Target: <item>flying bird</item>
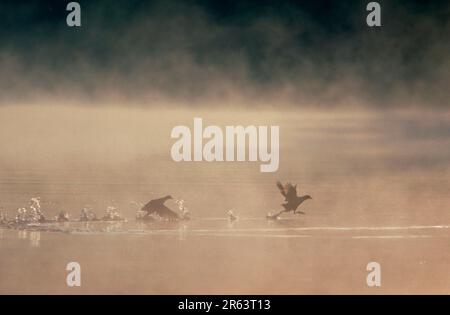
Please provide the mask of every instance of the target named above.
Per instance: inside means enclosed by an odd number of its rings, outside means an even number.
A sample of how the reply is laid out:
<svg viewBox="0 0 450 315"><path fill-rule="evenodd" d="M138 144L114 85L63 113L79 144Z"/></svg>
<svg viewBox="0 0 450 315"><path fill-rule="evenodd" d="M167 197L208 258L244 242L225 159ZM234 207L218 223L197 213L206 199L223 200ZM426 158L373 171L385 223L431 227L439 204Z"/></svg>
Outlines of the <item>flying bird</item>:
<svg viewBox="0 0 450 315"><path fill-rule="evenodd" d="M297 211L297 208L305 201L313 198L309 195L301 196L297 196L297 185L293 186L290 182L283 186L278 180L277 185L277 186L281 193L285 198L285 203L281 205L283 206L284 210L278 214L278 215L282 213L283 212L288 212L293 211L294 214L299 213L305 214L303 212L299 211Z"/></svg>
<svg viewBox="0 0 450 315"><path fill-rule="evenodd" d="M141 210L145 212L147 212L147 216L149 215L156 214L163 218L174 219L178 219L180 218L178 214L167 207L164 204L166 201L174 198L170 195L165 196L165 197L149 201Z"/></svg>

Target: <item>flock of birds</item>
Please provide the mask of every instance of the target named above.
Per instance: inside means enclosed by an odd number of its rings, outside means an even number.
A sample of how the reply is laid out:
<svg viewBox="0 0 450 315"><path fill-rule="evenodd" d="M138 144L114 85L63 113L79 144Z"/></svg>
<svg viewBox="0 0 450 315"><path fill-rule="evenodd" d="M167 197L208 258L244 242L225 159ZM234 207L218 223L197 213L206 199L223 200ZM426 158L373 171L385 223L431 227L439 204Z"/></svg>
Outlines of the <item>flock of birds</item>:
<svg viewBox="0 0 450 315"><path fill-rule="evenodd" d="M189 211L184 205L184 200L175 198L175 202L178 206L180 214L165 206L165 202L174 198L170 195L167 196L149 201L146 205L139 204L140 208L136 216L136 220L147 221L153 221L162 219L171 221L178 220L190 220ZM71 221L67 212L61 212L53 219L47 219L42 212L39 198L32 198L30 204L30 208L18 208L16 217L12 220L9 220L6 215L0 211L0 225L14 226L32 223L67 222ZM268 213L266 217L269 220L275 220L279 219L280 215L286 212L292 212L295 214L306 214L298 210L299 206L304 202L312 197L308 195L298 196L297 191L297 186L290 183L283 184L278 181L277 186L284 198L283 209L275 213ZM81 222L96 221L123 221L125 220L114 207L108 207L104 216L98 218L90 208L83 208L77 221ZM227 213L229 221L236 221L239 217L230 209Z"/></svg>
<svg viewBox="0 0 450 315"><path fill-rule="evenodd" d="M276 213L268 213L266 218L270 220L275 220L279 218L282 213L288 212L292 212L295 214L306 214L303 212L298 210L299 206L305 201L313 198L309 195L299 196L297 194L297 185L292 185L290 182L284 185L278 181L277 186L280 192L285 197L283 205L282 203L283 210ZM165 206L165 202L173 198L170 194L162 198L152 200L143 206L141 210L144 214L140 219L153 218L154 215L171 220L184 220L189 219L188 211L184 212L180 215L174 211ZM233 210L229 210L227 214L230 221L234 221L238 219L238 217Z"/></svg>

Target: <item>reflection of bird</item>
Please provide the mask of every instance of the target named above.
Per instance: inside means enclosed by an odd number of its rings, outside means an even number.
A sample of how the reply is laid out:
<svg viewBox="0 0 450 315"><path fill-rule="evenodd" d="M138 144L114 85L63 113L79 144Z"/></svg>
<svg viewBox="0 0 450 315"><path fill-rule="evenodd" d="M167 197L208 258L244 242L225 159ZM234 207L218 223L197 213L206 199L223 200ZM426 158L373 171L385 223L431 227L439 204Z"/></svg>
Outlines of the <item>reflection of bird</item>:
<svg viewBox="0 0 450 315"><path fill-rule="evenodd" d="M169 195L165 196L165 197L149 201L141 210L147 212L147 215L156 214L163 218L175 219L179 219L179 215L164 205L165 202L170 199L174 199Z"/></svg>
<svg viewBox="0 0 450 315"><path fill-rule="evenodd" d="M294 214L297 213L297 208L305 201L309 199L312 199L312 197L308 195L302 196L297 196L297 185L293 186L291 183L287 183L284 187L278 180L277 185L277 186L281 193L285 198L286 203L282 204L284 211L281 212L288 212L293 211ZM304 212L298 211L298 213L302 213Z"/></svg>

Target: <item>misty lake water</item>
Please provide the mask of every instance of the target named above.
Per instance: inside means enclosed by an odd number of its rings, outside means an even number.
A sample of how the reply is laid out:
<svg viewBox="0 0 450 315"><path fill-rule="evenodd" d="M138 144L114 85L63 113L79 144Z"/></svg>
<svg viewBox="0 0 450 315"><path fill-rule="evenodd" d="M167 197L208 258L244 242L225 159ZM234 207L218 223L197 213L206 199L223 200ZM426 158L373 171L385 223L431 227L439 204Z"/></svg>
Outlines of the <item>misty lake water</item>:
<svg viewBox="0 0 450 315"><path fill-rule="evenodd" d="M450 116L449 112L381 111L250 111L191 111L95 108L19 107L0 107L0 206L12 217L17 208L27 206L31 197L41 196L43 210L49 218L64 210L77 219L82 207L88 205L100 215L110 206L115 206L128 221L121 223L72 223L58 226L66 232L46 232L0 229L0 293L92 293L257 294L347 293L450 293L450 166ZM193 117L202 117L206 124L223 125L280 125L280 170L275 173L259 173L259 163L176 163L170 159L170 129L176 125L191 124ZM137 208L132 202L144 202L167 194L184 199L193 219L183 222L138 223L134 219ZM279 209L283 199L275 185L276 180L296 182L300 194L310 194L313 198L300 207L307 215L284 214L281 220L271 222L264 218L267 213ZM78 288L67 288L65 267L70 260L80 262L82 270L82 285ZM382 287L370 289L366 284L366 264L375 260L382 265ZM233 208L240 218L236 223L227 222L226 211ZM176 209L174 202L167 202L168 207Z"/></svg>

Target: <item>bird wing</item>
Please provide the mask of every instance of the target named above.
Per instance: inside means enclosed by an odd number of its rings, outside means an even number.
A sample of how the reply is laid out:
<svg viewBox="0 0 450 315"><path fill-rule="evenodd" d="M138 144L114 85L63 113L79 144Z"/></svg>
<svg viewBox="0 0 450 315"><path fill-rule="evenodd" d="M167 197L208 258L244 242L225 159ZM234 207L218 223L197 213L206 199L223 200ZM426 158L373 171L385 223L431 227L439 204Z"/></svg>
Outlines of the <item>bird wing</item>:
<svg viewBox="0 0 450 315"><path fill-rule="evenodd" d="M278 189L279 189L281 194L285 197L286 197L286 193L285 188L280 181L277 181L276 186L277 184Z"/></svg>
<svg viewBox="0 0 450 315"><path fill-rule="evenodd" d="M155 212L160 216L163 217L178 218L178 214L173 211L164 205L163 205L157 209L156 210Z"/></svg>
<svg viewBox="0 0 450 315"><path fill-rule="evenodd" d="M294 186L290 183L287 183L285 189L286 193L285 198L286 196L286 201L290 202L296 199L297 195L296 186Z"/></svg>
<svg viewBox="0 0 450 315"><path fill-rule="evenodd" d="M160 203L155 203L151 201L143 207L142 210L147 212L149 214L153 214L155 213L162 217L178 218L178 214L170 209L164 205Z"/></svg>
<svg viewBox="0 0 450 315"><path fill-rule="evenodd" d="M164 198L160 198L156 199L153 199L151 200L141 208L141 210L146 211L150 211L155 208L155 209L160 207L164 205L164 202L167 200Z"/></svg>
<svg viewBox="0 0 450 315"><path fill-rule="evenodd" d="M158 207L158 204L154 201L156 200L152 200L150 201L141 208L142 211L146 211L149 212L153 211L154 208Z"/></svg>

